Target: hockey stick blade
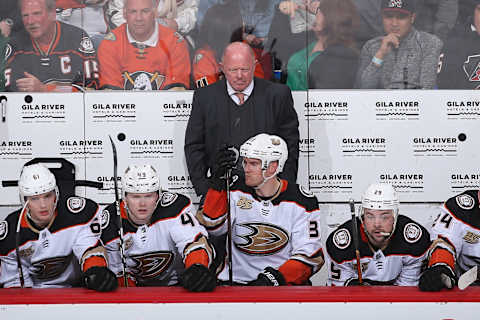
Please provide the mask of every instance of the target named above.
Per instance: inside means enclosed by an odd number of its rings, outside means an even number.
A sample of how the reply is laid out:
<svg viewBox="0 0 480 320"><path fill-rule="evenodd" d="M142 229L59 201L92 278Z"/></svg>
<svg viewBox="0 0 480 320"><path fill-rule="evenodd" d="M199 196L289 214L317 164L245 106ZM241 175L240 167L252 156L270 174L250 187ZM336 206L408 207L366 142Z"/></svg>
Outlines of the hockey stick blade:
<svg viewBox="0 0 480 320"><path fill-rule="evenodd" d="M458 289L463 290L469 286L478 279L478 268L479 267L475 266L469 270L461 275L458 281Z"/></svg>

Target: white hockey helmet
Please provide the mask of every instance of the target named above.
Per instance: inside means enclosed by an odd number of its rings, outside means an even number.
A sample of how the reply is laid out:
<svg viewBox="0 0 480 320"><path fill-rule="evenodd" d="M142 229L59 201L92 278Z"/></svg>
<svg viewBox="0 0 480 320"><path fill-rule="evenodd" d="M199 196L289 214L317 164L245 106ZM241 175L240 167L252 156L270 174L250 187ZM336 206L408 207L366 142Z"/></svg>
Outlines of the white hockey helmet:
<svg viewBox="0 0 480 320"><path fill-rule="evenodd" d="M30 196L34 196L39 195L55 190L56 200L57 204L59 197L59 193L55 177L51 171L46 167L39 163L23 167L18 183L21 201L24 206L25 202L25 197Z"/></svg>
<svg viewBox="0 0 480 320"><path fill-rule="evenodd" d="M257 159L261 160L262 164L262 170L266 170L268 166L271 162L278 161L278 167L275 174L282 172L285 163L288 157L288 151L286 142L279 136L262 133L249 139L240 146L240 156L243 157Z"/></svg>
<svg viewBox="0 0 480 320"><path fill-rule="evenodd" d="M160 190L160 181L159 176L156 170L150 165L137 165L133 164L128 166L126 170L122 179L122 195L124 199L126 194L127 193L147 193L154 192Z"/></svg>
<svg viewBox="0 0 480 320"><path fill-rule="evenodd" d="M391 184L381 183L376 183L370 185L365 192L362 197L361 211L360 218L363 220L364 209L385 210L392 210L394 217L393 231L395 228L399 210L399 201L398 196L394 188Z"/></svg>

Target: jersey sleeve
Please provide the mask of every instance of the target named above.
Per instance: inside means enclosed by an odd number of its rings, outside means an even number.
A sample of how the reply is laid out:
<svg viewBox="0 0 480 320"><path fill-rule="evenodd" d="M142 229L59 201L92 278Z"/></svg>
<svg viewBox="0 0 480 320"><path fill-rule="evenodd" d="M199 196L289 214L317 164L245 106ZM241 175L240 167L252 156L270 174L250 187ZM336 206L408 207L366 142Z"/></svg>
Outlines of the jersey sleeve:
<svg viewBox="0 0 480 320"><path fill-rule="evenodd" d="M213 260L214 256L214 252L208 241L208 236L207 232L197 220L194 214L194 208L190 202L180 213L175 219L171 228L170 229L170 235L178 250L184 260L186 267L196 263L202 264L208 267Z"/></svg>
<svg viewBox="0 0 480 320"><path fill-rule="evenodd" d="M315 209L310 212L304 212L297 217L292 232L292 256L278 269L284 276L287 283L296 284L301 284L306 282L310 276L317 272L323 266L324 259L321 240L320 219L320 212L317 204Z"/></svg>
<svg viewBox="0 0 480 320"><path fill-rule="evenodd" d="M403 261L403 265L400 273L394 283L395 285L402 286L417 286L418 284L424 262L426 260L427 252L425 254L419 257L405 257Z"/></svg>
<svg viewBox="0 0 480 320"><path fill-rule="evenodd" d="M165 82L163 89L166 90L176 87L183 87L188 90L190 82L191 68L190 57L185 39L178 33L176 32L165 39L161 37L158 44L167 53L169 61Z"/></svg>
<svg viewBox="0 0 480 320"><path fill-rule="evenodd" d="M17 263L15 250L5 256L0 256L0 287L8 288L13 287L21 287L18 265ZM25 267L23 270L24 279L25 283L25 287L33 287L33 282L27 269Z"/></svg>
<svg viewBox="0 0 480 320"><path fill-rule="evenodd" d="M123 89L123 79L121 75L121 68L118 57L119 54L118 49L118 41L113 33L110 33L105 36L105 39L101 42L98 50L98 54L99 66L100 70L99 77L100 89Z"/></svg>
<svg viewBox="0 0 480 320"><path fill-rule="evenodd" d="M192 65L193 73L193 78L196 88L204 87L214 83L219 80L220 69L218 64L215 60L215 58L213 54L205 50L197 50L194 57Z"/></svg>
<svg viewBox="0 0 480 320"><path fill-rule="evenodd" d="M196 216L198 220L208 231L208 233L217 236L227 233L227 227L226 223L227 219L227 196L226 191L218 191L213 189L209 189L206 195L203 207L197 212ZM235 208L232 202L231 209L234 210Z"/></svg>

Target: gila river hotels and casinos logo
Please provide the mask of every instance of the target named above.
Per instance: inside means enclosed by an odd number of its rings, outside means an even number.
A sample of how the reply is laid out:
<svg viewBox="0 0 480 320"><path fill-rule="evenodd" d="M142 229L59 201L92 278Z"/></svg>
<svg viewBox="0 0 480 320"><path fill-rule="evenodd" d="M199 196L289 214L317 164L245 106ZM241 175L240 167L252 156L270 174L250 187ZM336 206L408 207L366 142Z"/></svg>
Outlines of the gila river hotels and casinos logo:
<svg viewBox="0 0 480 320"><path fill-rule="evenodd" d="M166 121L177 121L184 122L188 121L192 107L192 104L187 102L186 100L178 100L174 103L164 103L162 108L163 114L163 119Z"/></svg>
<svg viewBox="0 0 480 320"><path fill-rule="evenodd" d="M20 115L22 123L64 123L66 120L66 113L64 104L26 104L21 105L21 111Z"/></svg>
<svg viewBox="0 0 480 320"><path fill-rule="evenodd" d="M171 137L155 138L145 138L137 137L129 140L129 149L130 157L136 159L145 159L172 158L174 153L174 148L175 138Z"/></svg>
<svg viewBox="0 0 480 320"><path fill-rule="evenodd" d="M311 191L317 194L330 194L345 193L350 194L353 190L353 175L349 173L338 172L334 173L315 173L315 172L309 175L309 187Z"/></svg>
<svg viewBox="0 0 480 320"><path fill-rule="evenodd" d="M58 152L60 156L66 159L98 159L104 157L104 141L97 139L87 139L83 140L62 140L58 141Z"/></svg>
<svg viewBox="0 0 480 320"><path fill-rule="evenodd" d="M111 103L103 104L101 103L91 104L91 122L104 122L113 123L117 122L122 123L129 123L136 122L137 114L136 116L137 108L134 103Z"/></svg>
<svg viewBox="0 0 480 320"><path fill-rule="evenodd" d="M375 105L375 114L377 120L418 120L420 116L420 103L417 101L377 101Z"/></svg>
<svg viewBox="0 0 480 320"><path fill-rule="evenodd" d="M402 193L424 193L424 174L415 172L384 172L379 175L379 182L384 183L391 184L397 192Z"/></svg>
<svg viewBox="0 0 480 320"><path fill-rule="evenodd" d="M193 195L194 197L195 193L195 192L189 176L187 175L169 175L167 178L167 186L168 190L174 192L184 194L191 197Z"/></svg>
<svg viewBox="0 0 480 320"><path fill-rule="evenodd" d="M299 141L299 150L300 156L307 157L314 157L316 152L315 153L316 147L316 139L314 138L300 138Z"/></svg>
<svg viewBox="0 0 480 320"><path fill-rule="evenodd" d="M344 101L312 101L304 103L304 112L306 120L348 120L349 116L349 107L348 102Z"/></svg>
<svg viewBox="0 0 480 320"><path fill-rule="evenodd" d="M461 100L459 101L447 101L445 105L446 115L449 120L480 120L480 100Z"/></svg>
<svg viewBox="0 0 480 320"><path fill-rule="evenodd" d="M33 154L33 150L32 141L28 140L3 140L5 141L0 140L0 159L4 160L9 159L31 159Z"/></svg>
<svg viewBox="0 0 480 320"><path fill-rule="evenodd" d="M480 171L474 169L473 172L459 171L452 172L449 177L450 191L451 189L452 194L458 194L463 192L467 190L476 189L480 189Z"/></svg>
<svg viewBox="0 0 480 320"><path fill-rule="evenodd" d="M411 143L413 155L417 157L426 156L457 156L459 143L466 140L466 134L459 134L458 137L452 136L424 136L416 137L412 138Z"/></svg>
<svg viewBox="0 0 480 320"><path fill-rule="evenodd" d="M342 155L345 157L355 156L358 157L369 157L373 156L380 157L386 156L386 145L387 139L384 137L343 137L340 142Z"/></svg>

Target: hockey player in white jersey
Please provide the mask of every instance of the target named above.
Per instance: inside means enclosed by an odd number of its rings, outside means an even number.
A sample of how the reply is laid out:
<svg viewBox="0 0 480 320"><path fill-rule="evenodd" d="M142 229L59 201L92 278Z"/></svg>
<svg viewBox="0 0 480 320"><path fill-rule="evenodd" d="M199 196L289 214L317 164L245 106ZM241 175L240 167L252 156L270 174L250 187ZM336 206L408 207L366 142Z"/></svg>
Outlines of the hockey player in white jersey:
<svg viewBox="0 0 480 320"><path fill-rule="evenodd" d="M438 291L444 288L453 288L458 277L476 265L480 267L480 246L479 242L480 236L480 190L468 190L461 194L450 198L443 204L437 217L433 223L431 235L433 242L428 254L428 267L423 273L420 279L419 288L423 291Z"/></svg>
<svg viewBox="0 0 480 320"><path fill-rule="evenodd" d="M126 170L122 180L122 199L119 206L124 236L126 271L130 286L168 286L181 285L191 291L212 291L216 285L216 278L214 273L209 270L210 265L214 258L214 252L208 241L208 234L195 218L195 211L189 198L183 195L160 190L160 179L155 169L150 165L130 165ZM109 261L109 266L119 278L123 276L123 269L120 245L119 220L115 202L102 211L102 240L106 247Z"/></svg>
<svg viewBox="0 0 480 320"><path fill-rule="evenodd" d="M105 251L100 242L100 225L97 218L98 204L89 199L73 196L63 201L59 201L59 192L54 175L44 166L40 164L33 164L23 168L18 184L23 208L8 215L5 221L0 221L0 287L32 287L36 288L84 286L88 288L100 291L111 291L117 287L116 277L107 267Z"/></svg>
<svg viewBox="0 0 480 320"><path fill-rule="evenodd" d="M388 285L413 286L417 285L430 243L428 231L422 226L406 216L398 214L399 202L397 194L392 185L380 183L369 185L363 196L357 226L358 243L363 284L368 285ZM328 285L339 286L360 285L353 236L353 223L350 219L332 232L327 239L326 246L327 251L326 260L328 264Z"/></svg>
<svg viewBox="0 0 480 320"><path fill-rule="evenodd" d="M282 285L302 285L309 284L309 278L320 269L324 262L321 240L319 208L316 196L298 185L288 182L277 177L282 170L288 155L286 143L281 137L260 133L246 141L240 149L245 178L233 177L230 192L230 208L232 232L232 282L237 285L277 286ZM210 187L206 195L203 207L198 213L198 219L212 235L218 236L226 233L228 229L227 220L227 199L226 184L224 179L226 171L234 166L237 158L231 148L224 147L218 152L213 176L210 179ZM221 282L229 281L229 264L225 263L218 277Z"/></svg>

